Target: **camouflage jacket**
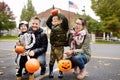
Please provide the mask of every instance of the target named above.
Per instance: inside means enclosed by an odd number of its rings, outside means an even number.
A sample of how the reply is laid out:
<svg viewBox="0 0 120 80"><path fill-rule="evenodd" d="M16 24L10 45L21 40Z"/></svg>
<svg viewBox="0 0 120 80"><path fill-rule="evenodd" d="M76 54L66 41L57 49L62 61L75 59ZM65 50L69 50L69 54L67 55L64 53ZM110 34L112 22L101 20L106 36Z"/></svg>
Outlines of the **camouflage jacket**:
<svg viewBox="0 0 120 80"><path fill-rule="evenodd" d="M50 38L50 42L52 46L67 46L68 45L67 41L66 37L67 39L67 31L62 28L61 29L61 25L57 25L59 26L54 27L51 29Z"/></svg>
<svg viewBox="0 0 120 80"><path fill-rule="evenodd" d="M67 18L62 14L58 14L61 18L62 19L62 23L55 27L53 27L52 22L53 15L52 17L52 15L50 16L49 17L46 22L46 24L51 30L50 38L50 42L52 46L68 46L67 38L66 34L67 36L68 28L69 30L68 22Z"/></svg>

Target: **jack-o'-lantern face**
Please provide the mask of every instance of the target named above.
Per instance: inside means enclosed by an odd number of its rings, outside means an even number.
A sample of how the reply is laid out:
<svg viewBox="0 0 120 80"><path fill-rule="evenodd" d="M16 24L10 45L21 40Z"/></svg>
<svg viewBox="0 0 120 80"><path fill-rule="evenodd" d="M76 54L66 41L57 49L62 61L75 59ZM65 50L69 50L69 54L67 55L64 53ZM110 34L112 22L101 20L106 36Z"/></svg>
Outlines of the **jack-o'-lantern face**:
<svg viewBox="0 0 120 80"><path fill-rule="evenodd" d="M71 70L72 66L72 64L70 60L60 60L58 64L58 66L59 70L63 72L67 72Z"/></svg>

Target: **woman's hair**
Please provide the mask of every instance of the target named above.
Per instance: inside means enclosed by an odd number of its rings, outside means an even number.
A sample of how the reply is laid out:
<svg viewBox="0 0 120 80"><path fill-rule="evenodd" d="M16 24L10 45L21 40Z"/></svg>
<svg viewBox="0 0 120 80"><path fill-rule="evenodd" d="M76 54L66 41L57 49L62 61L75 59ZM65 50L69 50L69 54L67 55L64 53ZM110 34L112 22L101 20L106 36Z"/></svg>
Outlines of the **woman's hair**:
<svg viewBox="0 0 120 80"><path fill-rule="evenodd" d="M87 21L86 20L82 18L77 18L82 21L82 26L85 26L83 27L87 26Z"/></svg>

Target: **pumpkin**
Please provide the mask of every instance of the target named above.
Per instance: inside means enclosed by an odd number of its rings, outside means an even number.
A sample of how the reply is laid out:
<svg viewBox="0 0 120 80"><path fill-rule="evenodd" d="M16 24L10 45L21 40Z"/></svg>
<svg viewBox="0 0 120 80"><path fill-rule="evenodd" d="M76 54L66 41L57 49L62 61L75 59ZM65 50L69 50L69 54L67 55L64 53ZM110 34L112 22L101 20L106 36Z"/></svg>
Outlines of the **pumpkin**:
<svg viewBox="0 0 120 80"><path fill-rule="evenodd" d="M38 60L34 58L32 58L28 60L25 65L26 70L30 73L34 73L35 72L40 68L40 64Z"/></svg>
<svg viewBox="0 0 120 80"><path fill-rule="evenodd" d="M52 17L53 16L54 16L58 14L58 9L55 9L51 10Z"/></svg>
<svg viewBox="0 0 120 80"><path fill-rule="evenodd" d="M22 46L20 45L15 47L15 52L19 54L21 54L25 52L25 48Z"/></svg>
<svg viewBox="0 0 120 80"><path fill-rule="evenodd" d="M67 72L71 70L72 66L72 64L70 60L60 60L58 63L58 67L60 71L65 72Z"/></svg>

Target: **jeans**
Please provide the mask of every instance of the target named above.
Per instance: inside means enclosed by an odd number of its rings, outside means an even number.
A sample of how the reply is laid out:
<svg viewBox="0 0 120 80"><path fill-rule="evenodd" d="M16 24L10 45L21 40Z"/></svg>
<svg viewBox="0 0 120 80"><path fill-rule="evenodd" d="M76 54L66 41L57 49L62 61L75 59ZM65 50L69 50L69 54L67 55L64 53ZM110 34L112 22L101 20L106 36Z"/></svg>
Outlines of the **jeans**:
<svg viewBox="0 0 120 80"><path fill-rule="evenodd" d="M87 59L85 55L83 54L78 54L73 56L69 59L72 61L72 65L73 67L77 66L81 69L80 70L84 69L86 62L87 64Z"/></svg>
<svg viewBox="0 0 120 80"><path fill-rule="evenodd" d="M41 68L45 68L46 66L46 54L44 53L39 56L37 58L40 63Z"/></svg>

